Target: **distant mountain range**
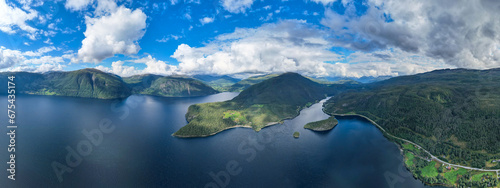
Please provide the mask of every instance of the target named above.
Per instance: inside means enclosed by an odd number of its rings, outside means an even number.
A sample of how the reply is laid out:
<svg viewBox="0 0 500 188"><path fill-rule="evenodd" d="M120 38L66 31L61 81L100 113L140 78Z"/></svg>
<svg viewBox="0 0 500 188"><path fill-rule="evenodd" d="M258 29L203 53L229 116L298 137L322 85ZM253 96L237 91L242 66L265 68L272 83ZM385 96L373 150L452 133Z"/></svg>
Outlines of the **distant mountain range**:
<svg viewBox="0 0 500 188"><path fill-rule="evenodd" d="M1 73L0 81L7 83L7 76L15 75L16 93L43 95L69 96L105 99L124 98L132 94L143 94L172 97L201 96L217 93L217 91L200 81L190 78L170 76L146 75L139 75L130 77L122 78L114 74L106 73L96 69L83 69L79 70L66 72L49 72L44 74L23 72L5 72ZM0 94L7 94L6 88L0 90Z"/></svg>
<svg viewBox="0 0 500 188"><path fill-rule="evenodd" d="M391 76L381 76L377 77L369 76L364 76L362 77L357 78L355 77L311 77L314 79L325 82L352 82L365 83L369 83L376 82L392 78Z"/></svg>
<svg viewBox="0 0 500 188"><path fill-rule="evenodd" d="M82 97L106 99L119 98L123 98L133 94L142 94L171 97L203 96L225 91L234 92L240 92L255 84L259 83L270 78L278 76L280 74L270 74L254 76L244 79L240 79L225 75L204 75L182 76L164 76L148 74L126 77L122 77L95 69L88 68L74 71L62 72L35 73L23 72L4 72L0 73L3 77L0 80L6 80L6 75L16 75L18 84L18 93L41 95L50 95ZM363 77L359 78L337 77L306 77L316 82L323 84L356 84L367 83L386 79L390 77ZM6 94L6 90L0 89L0 94Z"/></svg>
<svg viewBox="0 0 500 188"><path fill-rule="evenodd" d="M280 75L281 74L266 74L262 75L252 76L245 79L240 80L226 75L221 76L205 75L194 75L193 77L203 82L217 90L220 91L241 92L252 85L259 83L263 81ZM352 77L306 77L314 81L323 84L344 84L342 83L351 84L355 84L370 83L385 80L391 78L390 76L373 77L362 77L358 78Z"/></svg>
<svg viewBox="0 0 500 188"><path fill-rule="evenodd" d="M272 74L253 76L242 80L225 75L206 75L180 76L164 76L148 74L126 77L122 77L95 69L88 68L74 71L62 72L32 73L28 72L0 72L1 77L0 80L7 82L7 76L12 75L16 76L17 87L18 93L41 95L49 95L81 97L107 99L120 98L124 98L133 94L142 94L171 97L203 96L225 91L236 92L240 92L248 88L253 85L277 76L280 74ZM385 77L376 78L370 77L364 77L357 79L334 77L328 77L318 78L308 77L309 79L322 84L337 84L341 83L352 84L359 84L367 81L373 81L379 79L385 79ZM0 89L0 94L7 94L6 89Z"/></svg>

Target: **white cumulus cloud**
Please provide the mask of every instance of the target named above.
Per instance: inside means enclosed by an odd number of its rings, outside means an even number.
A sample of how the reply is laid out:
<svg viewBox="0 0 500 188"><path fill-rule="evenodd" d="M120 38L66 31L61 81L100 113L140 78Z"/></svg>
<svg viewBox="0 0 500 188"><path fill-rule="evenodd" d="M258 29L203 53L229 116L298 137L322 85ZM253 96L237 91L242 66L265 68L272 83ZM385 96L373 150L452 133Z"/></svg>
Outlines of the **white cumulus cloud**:
<svg viewBox="0 0 500 188"><path fill-rule="evenodd" d="M84 9L88 6L93 3L94 0L67 0L65 4L65 8L74 11L78 11Z"/></svg>
<svg viewBox="0 0 500 188"><path fill-rule="evenodd" d="M141 73L141 71L137 70L135 67L131 66L125 66L124 63L126 62L122 61L114 61L116 62L112 62L111 68L100 65L96 67L95 68L102 71L112 73L121 76L125 77L135 75L137 75Z"/></svg>
<svg viewBox="0 0 500 188"><path fill-rule="evenodd" d="M26 11L19 8L8 5L5 0L0 0L0 31L10 34L16 33L16 25L20 29L29 33L33 36L38 30L27 24L26 22L35 18L37 18L38 14L36 11L32 10Z"/></svg>
<svg viewBox="0 0 500 188"><path fill-rule="evenodd" d="M129 61L129 62L145 64L146 68L142 69L138 69L134 66L130 66L124 65L126 61L118 61L112 62L111 68L105 67L101 65L97 66L96 69L126 77L129 76L143 74L167 75L177 74L177 67L173 65L168 64L164 61L158 60L149 55L149 56L139 59Z"/></svg>
<svg viewBox="0 0 500 188"><path fill-rule="evenodd" d="M47 47L42 47L35 51L28 51L23 53L23 55L28 56L42 56L42 55L52 51L57 50L57 48L53 46L45 46Z"/></svg>
<svg viewBox="0 0 500 188"><path fill-rule="evenodd" d="M54 71L61 70L65 66L60 64L64 63L66 58L63 56L57 56L43 55L54 50L59 50L53 46L39 48L37 51L27 51L23 52L16 50L11 50L4 47L0 45L0 67L1 71L18 71L41 72Z"/></svg>
<svg viewBox="0 0 500 188"><path fill-rule="evenodd" d="M205 17L199 20L202 25L209 24L207 23L212 23L214 20L214 18L210 17Z"/></svg>
<svg viewBox="0 0 500 188"><path fill-rule="evenodd" d="M245 13L246 9L249 9L252 5L254 1L255 0L221 0L221 5L222 3L223 8L229 12L234 13Z"/></svg>
<svg viewBox="0 0 500 188"><path fill-rule="evenodd" d="M13 50L6 49L5 47L1 46L0 47L0 69L8 68L20 63L21 62L25 60L24 56L22 56L21 52Z"/></svg>
<svg viewBox="0 0 500 188"><path fill-rule="evenodd" d="M87 28L84 34L86 38L82 42L82 47L78 51L78 56L85 62L100 62L104 59L114 56L116 54L123 54L128 55L137 54L140 49L137 41L142 38L145 32L147 16L139 8L133 11L122 6L119 7L113 12L111 14L95 18L86 17L86 26Z"/></svg>

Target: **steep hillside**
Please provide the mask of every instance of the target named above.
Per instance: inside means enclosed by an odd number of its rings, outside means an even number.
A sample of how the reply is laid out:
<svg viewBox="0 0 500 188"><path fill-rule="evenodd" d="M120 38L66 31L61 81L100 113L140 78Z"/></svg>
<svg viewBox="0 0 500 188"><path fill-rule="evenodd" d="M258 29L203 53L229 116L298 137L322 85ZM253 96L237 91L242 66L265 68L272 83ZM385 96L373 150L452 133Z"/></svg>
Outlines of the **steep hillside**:
<svg viewBox="0 0 500 188"><path fill-rule="evenodd" d="M123 98L128 96L131 94L129 89L120 77L94 69L84 69L80 70L67 72L51 72L43 74L21 72L11 73L2 73L2 77L1 80L6 80L6 75L12 75L16 76L15 82L17 85L17 92L19 93L45 95L72 96L79 97L98 98L102 99ZM3 89L1 93L5 92Z"/></svg>
<svg viewBox="0 0 500 188"><path fill-rule="evenodd" d="M344 93L335 96L325 103L325 112L332 114L342 114L351 113L364 115L375 121L390 133L396 136L410 140L424 147L432 153L439 156L445 161L478 167L494 167L486 162L491 159L500 158L500 127L500 69L478 70L454 69L456 70L441 70L415 75L398 77L375 83L369 85L363 90ZM500 168L498 164L496 168Z"/></svg>
<svg viewBox="0 0 500 188"><path fill-rule="evenodd" d="M4 72L0 73L0 82L3 83L7 84L8 78L6 77L11 76L15 76L16 92L21 93L25 93L29 91L37 91L44 87L43 86L44 76L41 74L36 73L20 72ZM7 87L3 87L5 88L0 88L0 94L6 95L7 93Z"/></svg>
<svg viewBox="0 0 500 188"><path fill-rule="evenodd" d="M55 95L68 96L83 97L107 99L116 98L123 98L128 97L131 93L127 86L119 76L114 75L95 69L84 69L80 70L67 72L57 72L49 73L44 75L47 88L42 89L42 91L35 92L35 94L44 94L49 93Z"/></svg>
<svg viewBox="0 0 500 188"><path fill-rule="evenodd" d="M243 91L236 97L232 101L242 104L248 105L257 104L284 104L294 106L302 106L307 103L313 101L324 98L325 97L324 90L324 86L300 75L296 73L284 73L282 75L265 80L257 84L251 86Z"/></svg>

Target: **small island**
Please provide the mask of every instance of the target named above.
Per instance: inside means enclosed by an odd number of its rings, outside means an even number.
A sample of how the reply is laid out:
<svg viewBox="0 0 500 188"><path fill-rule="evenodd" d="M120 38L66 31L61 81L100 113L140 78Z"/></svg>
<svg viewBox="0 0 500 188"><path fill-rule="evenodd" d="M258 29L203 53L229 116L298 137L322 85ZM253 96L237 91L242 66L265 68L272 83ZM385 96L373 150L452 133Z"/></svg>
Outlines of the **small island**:
<svg viewBox="0 0 500 188"><path fill-rule="evenodd" d="M334 116L332 116L327 119L319 121L307 123L304 127L305 129L309 129L315 131L328 131L334 128L338 123L337 118L336 120Z"/></svg>
<svg viewBox="0 0 500 188"><path fill-rule="evenodd" d="M299 138L300 134L299 132L294 132L293 135L294 138Z"/></svg>

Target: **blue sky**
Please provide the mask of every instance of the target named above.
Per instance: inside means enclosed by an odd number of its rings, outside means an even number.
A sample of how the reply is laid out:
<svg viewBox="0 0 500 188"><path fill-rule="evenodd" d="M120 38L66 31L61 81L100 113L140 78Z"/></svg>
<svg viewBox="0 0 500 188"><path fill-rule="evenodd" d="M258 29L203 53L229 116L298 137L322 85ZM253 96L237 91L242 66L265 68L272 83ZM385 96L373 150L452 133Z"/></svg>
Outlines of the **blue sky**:
<svg viewBox="0 0 500 188"><path fill-rule="evenodd" d="M292 71L312 76L393 76L419 73L436 69L461 67L479 69L500 67L500 26L495 2L481 2L457 1L453 6L433 1L391 1L367 0L363 1L343 0L298 0L278 1L256 0L225 0L207 1L197 0L138 1L88 0L49 1L29 0L0 0L0 71L23 71L40 72L94 68L124 76L148 73L165 75L186 74L251 75Z"/></svg>

